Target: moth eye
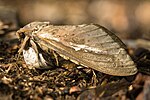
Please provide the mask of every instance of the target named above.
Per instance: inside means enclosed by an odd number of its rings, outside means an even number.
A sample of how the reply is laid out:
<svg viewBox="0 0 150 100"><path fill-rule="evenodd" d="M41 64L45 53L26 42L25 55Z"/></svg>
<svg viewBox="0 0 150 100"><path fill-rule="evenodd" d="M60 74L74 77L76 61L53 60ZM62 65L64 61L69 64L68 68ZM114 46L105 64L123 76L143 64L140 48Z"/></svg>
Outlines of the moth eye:
<svg viewBox="0 0 150 100"><path fill-rule="evenodd" d="M19 37L20 39L24 39L25 37L25 36L24 32L20 32L22 33L19 33Z"/></svg>

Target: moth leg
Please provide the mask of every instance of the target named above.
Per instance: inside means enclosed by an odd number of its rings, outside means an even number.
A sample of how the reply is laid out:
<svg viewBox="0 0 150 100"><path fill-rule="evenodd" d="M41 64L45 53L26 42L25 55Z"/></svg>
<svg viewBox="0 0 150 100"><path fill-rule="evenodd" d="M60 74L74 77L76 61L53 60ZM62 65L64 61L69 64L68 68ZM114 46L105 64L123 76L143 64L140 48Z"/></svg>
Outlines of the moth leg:
<svg viewBox="0 0 150 100"><path fill-rule="evenodd" d="M92 82L95 87L97 83L98 82L96 74L93 69L92 71L93 75L92 78Z"/></svg>
<svg viewBox="0 0 150 100"><path fill-rule="evenodd" d="M56 65L59 66L58 55L54 52L56 51L52 51L52 55L53 54L56 61Z"/></svg>
<svg viewBox="0 0 150 100"><path fill-rule="evenodd" d="M32 40L30 40L30 42L32 46L36 52L38 55L39 53L36 43Z"/></svg>
<svg viewBox="0 0 150 100"><path fill-rule="evenodd" d="M44 70L44 66L46 68L48 68L48 66L53 66L53 63L49 61L51 61L52 60L48 58L50 58L47 52L43 51L43 49L37 44L39 43L37 43L32 40L30 40L30 45L31 43L32 47L35 51L38 58L37 59L38 62L40 66L38 66L42 68L42 66Z"/></svg>
<svg viewBox="0 0 150 100"><path fill-rule="evenodd" d="M38 58L38 61L40 66L43 65L43 64L45 62L45 58L44 60L43 55L41 55L42 58L40 58L40 55L37 45L33 40L30 40L30 42L32 46L32 47L35 51ZM43 58L43 62L42 61ZM44 65L46 65L45 63Z"/></svg>

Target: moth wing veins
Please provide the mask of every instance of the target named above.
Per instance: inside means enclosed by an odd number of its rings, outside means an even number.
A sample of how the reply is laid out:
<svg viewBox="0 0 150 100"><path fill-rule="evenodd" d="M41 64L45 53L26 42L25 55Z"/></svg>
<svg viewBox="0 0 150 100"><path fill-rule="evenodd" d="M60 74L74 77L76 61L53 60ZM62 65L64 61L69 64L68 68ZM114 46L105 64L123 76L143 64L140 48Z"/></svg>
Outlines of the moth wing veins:
<svg viewBox="0 0 150 100"><path fill-rule="evenodd" d="M103 27L97 25L91 24L92 25L68 26L54 26L48 27L48 26L37 32L36 38L38 38L38 41L35 41L42 45L57 52L58 54L64 58L68 59L77 64L81 64L81 65L89 67L101 72L112 75L121 76L127 76L135 74L137 71L136 65L128 54L125 49L125 45L122 43L120 39L111 32ZM56 31L54 33L53 29L54 30Z"/></svg>

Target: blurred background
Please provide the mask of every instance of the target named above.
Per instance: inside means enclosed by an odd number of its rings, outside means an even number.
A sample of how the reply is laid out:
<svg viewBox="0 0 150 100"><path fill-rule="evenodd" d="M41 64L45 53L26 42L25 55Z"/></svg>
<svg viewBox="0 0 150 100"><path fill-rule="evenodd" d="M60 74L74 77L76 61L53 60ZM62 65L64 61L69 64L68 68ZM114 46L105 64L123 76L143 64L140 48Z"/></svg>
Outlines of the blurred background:
<svg viewBox="0 0 150 100"><path fill-rule="evenodd" d="M150 26L150 2L147 0L0 0L0 20L7 23L12 23L12 28L19 27L24 25L33 21L49 21L53 24L71 24L94 23L102 25L116 33L120 38L125 39L135 39L144 37L145 38L149 38L150 40Z"/></svg>

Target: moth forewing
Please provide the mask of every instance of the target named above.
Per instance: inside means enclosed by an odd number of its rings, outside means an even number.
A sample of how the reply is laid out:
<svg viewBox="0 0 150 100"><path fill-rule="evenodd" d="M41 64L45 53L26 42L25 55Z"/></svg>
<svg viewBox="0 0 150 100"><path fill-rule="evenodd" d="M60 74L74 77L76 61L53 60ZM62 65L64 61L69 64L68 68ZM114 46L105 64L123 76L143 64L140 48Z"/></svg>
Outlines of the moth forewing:
<svg viewBox="0 0 150 100"><path fill-rule="evenodd" d="M111 32L106 29L105 28L98 25L91 24L89 25L83 24L85 25L81 25L71 26L73 25L59 26L47 25L39 30L30 35L35 42L42 47L43 47L54 50L55 51L63 57L69 59L77 64L80 64L87 67L92 68L96 70L107 74L121 76L127 76L135 74L137 71L136 65L128 54L125 49L125 45L122 43L120 39Z"/></svg>
<svg viewBox="0 0 150 100"><path fill-rule="evenodd" d="M122 76L126 76L135 74L137 71L135 64L132 60L130 56L129 56L124 48L125 47L118 37L117 37L109 31L103 27L91 24L91 25L70 26L64 26L66 27L60 26L46 27L37 33L37 37L39 38L39 44L46 46L46 47L54 50L59 54L65 56L67 56L70 60L78 63L84 66L86 66L94 69L107 74ZM52 31L47 31L50 30Z"/></svg>

